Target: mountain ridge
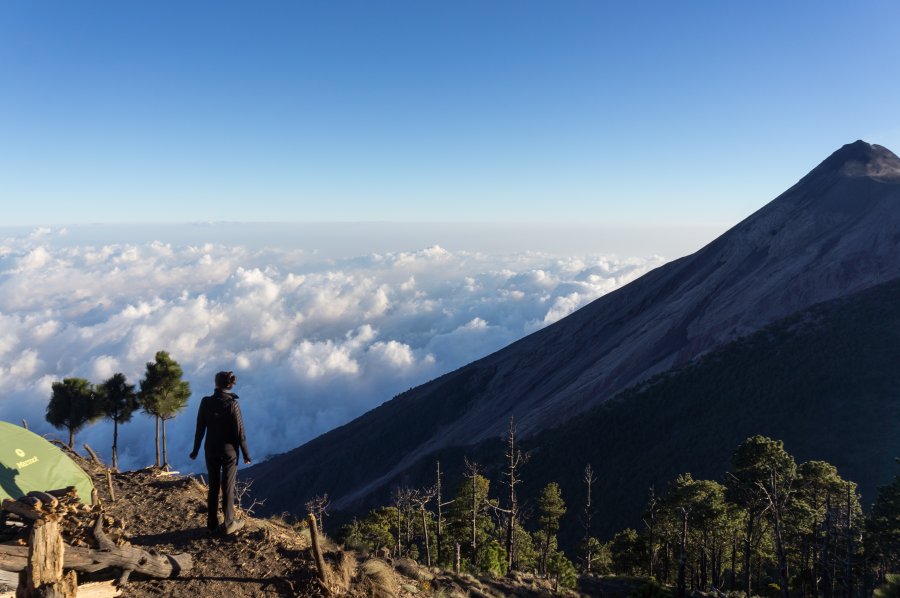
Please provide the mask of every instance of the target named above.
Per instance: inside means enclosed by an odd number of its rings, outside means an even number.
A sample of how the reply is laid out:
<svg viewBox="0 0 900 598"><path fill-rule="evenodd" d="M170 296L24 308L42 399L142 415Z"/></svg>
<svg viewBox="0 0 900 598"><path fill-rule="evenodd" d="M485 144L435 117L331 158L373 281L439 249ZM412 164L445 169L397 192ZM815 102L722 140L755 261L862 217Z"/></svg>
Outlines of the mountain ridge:
<svg viewBox="0 0 900 598"><path fill-rule="evenodd" d="M893 174L900 161L887 149L858 141L837 150L785 192L697 252L660 267L553 324L490 355L396 397L350 423L246 471L262 495L289 495L302 486L333 495L336 508L350 508L433 452L445 447L471 445L499 435L497 423L514 416L524 438L564 422L650 377L683 364L711 350L813 304L856 292L900 275L900 177Z"/></svg>

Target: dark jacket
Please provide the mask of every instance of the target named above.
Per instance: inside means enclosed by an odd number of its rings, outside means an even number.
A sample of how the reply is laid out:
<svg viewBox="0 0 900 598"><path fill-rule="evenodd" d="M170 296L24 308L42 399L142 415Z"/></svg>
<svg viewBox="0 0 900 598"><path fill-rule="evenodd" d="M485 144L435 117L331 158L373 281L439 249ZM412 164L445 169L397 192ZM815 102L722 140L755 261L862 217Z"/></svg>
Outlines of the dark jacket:
<svg viewBox="0 0 900 598"><path fill-rule="evenodd" d="M217 388L214 394L203 398L199 407L193 454L198 452L205 433L206 441L204 447L206 453L220 454L226 450L226 445L230 445L236 453L239 447L246 461L250 459L246 443L244 428L237 395Z"/></svg>

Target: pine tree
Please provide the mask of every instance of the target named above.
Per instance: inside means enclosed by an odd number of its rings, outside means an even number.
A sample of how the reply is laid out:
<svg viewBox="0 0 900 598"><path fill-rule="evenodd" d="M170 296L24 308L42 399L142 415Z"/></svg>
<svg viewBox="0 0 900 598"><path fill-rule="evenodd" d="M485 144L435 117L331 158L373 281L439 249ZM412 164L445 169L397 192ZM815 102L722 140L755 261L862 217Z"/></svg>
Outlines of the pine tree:
<svg viewBox="0 0 900 598"><path fill-rule="evenodd" d="M496 528L490 512L496 504L488 498L490 481L478 473L477 465L467 462L468 470L451 504L447 517L447 533L450 545L457 543L462 547L469 547L462 555L464 559L463 567L471 571L484 570L496 566L485 551L496 535ZM505 552L503 564L505 569ZM503 547L497 544L502 552Z"/></svg>
<svg viewBox="0 0 900 598"><path fill-rule="evenodd" d="M783 598L788 598L788 582L787 559L784 541L784 514L794 492L793 485L796 479L796 465L793 458L784 449L782 442L758 435L745 440L732 454L733 469L727 477L729 499L744 508L747 513L744 562L744 592L751 596L750 565L751 548L763 515L769 518L773 528Z"/></svg>
<svg viewBox="0 0 900 598"><path fill-rule="evenodd" d="M537 504L540 513L538 518L539 526L539 542L541 551L540 566L540 573L546 576L548 572L548 560L551 552L556 546L556 537L560 524L560 518L565 514L566 508L557 482L550 482L542 491Z"/></svg>
<svg viewBox="0 0 900 598"><path fill-rule="evenodd" d="M74 450L74 440L75 434L88 424L96 420L101 414L94 396L94 387L87 380L80 378L66 378L59 382L53 382L52 387L52 395L48 404L45 417L46 421L58 429L66 428L69 432L69 448Z"/></svg>
<svg viewBox="0 0 900 598"><path fill-rule="evenodd" d="M879 488L877 496L869 514L866 524L872 556L875 557L878 570L878 577L883 581L886 573L900 571L900 475L896 475L891 484ZM896 580L893 587L897 587Z"/></svg>
<svg viewBox="0 0 900 598"><path fill-rule="evenodd" d="M185 408L191 393L189 383L182 380L183 372L181 366L164 351L158 351L155 356L155 362L147 362L145 377L140 383L140 401L144 411L155 416L157 425L156 438L156 465L160 467L160 422L162 422L162 466L167 467L165 422L174 417Z"/></svg>
<svg viewBox="0 0 900 598"><path fill-rule="evenodd" d="M114 422L114 428L112 450L112 468L118 470L117 448L118 434L118 427L120 423L126 423L130 421L134 411L140 406L134 385L128 384L125 375L121 373L117 373L97 387L97 396L103 415Z"/></svg>

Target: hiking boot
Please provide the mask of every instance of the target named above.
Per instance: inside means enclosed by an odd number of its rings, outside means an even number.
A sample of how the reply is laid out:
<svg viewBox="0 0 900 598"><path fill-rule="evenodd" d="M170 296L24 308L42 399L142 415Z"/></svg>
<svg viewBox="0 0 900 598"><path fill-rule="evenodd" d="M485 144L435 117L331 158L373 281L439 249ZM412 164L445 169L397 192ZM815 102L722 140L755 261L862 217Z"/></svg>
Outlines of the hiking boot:
<svg viewBox="0 0 900 598"><path fill-rule="evenodd" d="M226 525L225 530L225 535L232 535L244 527L245 523L245 519L236 519Z"/></svg>

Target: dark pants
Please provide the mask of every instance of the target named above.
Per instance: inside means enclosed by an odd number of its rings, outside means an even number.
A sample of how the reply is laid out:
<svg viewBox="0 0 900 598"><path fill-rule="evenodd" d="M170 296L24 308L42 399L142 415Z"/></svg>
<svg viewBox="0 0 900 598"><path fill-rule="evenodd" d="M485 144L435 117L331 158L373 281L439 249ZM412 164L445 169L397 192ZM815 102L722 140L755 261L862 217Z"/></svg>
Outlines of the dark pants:
<svg viewBox="0 0 900 598"><path fill-rule="evenodd" d="M218 526L218 497L221 488L222 502L222 509L224 516L224 522L226 526L235 519L235 508L234 504L237 467L237 454L234 447L226 444L221 451L212 452L207 450L205 455L209 478L208 495L208 519L207 528L213 530Z"/></svg>

